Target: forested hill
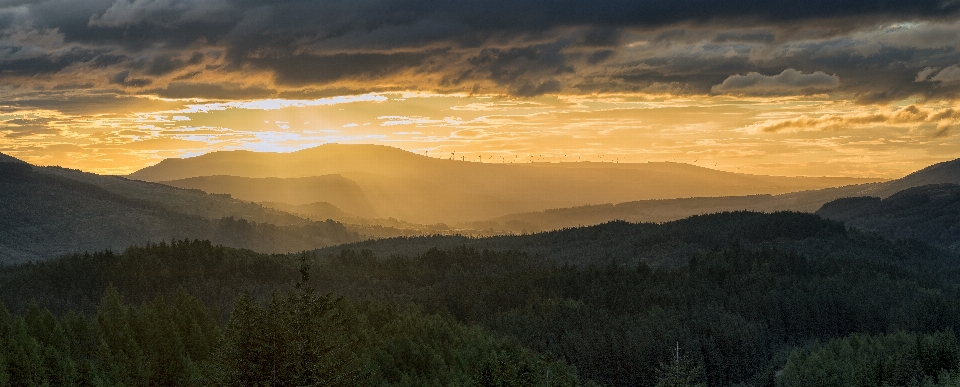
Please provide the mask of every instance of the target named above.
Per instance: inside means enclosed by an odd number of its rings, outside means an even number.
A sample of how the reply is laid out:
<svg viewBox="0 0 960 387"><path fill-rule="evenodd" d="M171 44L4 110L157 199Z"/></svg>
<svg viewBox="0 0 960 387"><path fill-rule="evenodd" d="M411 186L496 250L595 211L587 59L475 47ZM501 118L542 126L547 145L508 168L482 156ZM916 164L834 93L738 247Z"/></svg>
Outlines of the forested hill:
<svg viewBox="0 0 960 387"><path fill-rule="evenodd" d="M947 387L960 382L960 348L952 332L960 331L960 276L956 254L913 240L893 241L809 214L740 212L701 216L661 225L635 225L622 222L534 235L468 240L449 238L392 239L301 255L269 256L193 240L131 248L122 253L76 254L41 263L0 267L0 298L13 314L0 310L0 350L0 382L30 376L37 384L97 380L134 385L263 385L273 369L285 379L322 376L301 365L315 354L296 349L313 342L340 349L336 363L315 363L331 375L353 375L351 386L483 385L491 386L576 385L635 386L821 386L880 385ZM648 256L671 255L670 265L648 265ZM627 249L651 255L616 257L612 252ZM433 241L441 247L410 254ZM531 253L515 249L529 244Z"/></svg>
<svg viewBox="0 0 960 387"><path fill-rule="evenodd" d="M211 195L195 190L187 190L111 176L103 176L55 167L35 167L5 155L0 164L0 262L7 264L33 260L46 260L65 253L110 249L121 250L131 245L181 238L204 238L230 246L249 248L264 252L291 252L359 240L360 236L336 222L310 222L287 213L232 199L223 195Z"/></svg>
<svg viewBox="0 0 960 387"><path fill-rule="evenodd" d="M0 163L14 163L25 164L27 163L20 160L10 156L0 153Z"/></svg>
<svg viewBox="0 0 960 387"><path fill-rule="evenodd" d="M876 232L889 238L913 238L942 246L960 252L960 184L938 184L917 187L904 190L884 199L869 196L838 199L826 204L816 213L827 218L840 220L851 226Z"/></svg>
<svg viewBox="0 0 960 387"><path fill-rule="evenodd" d="M541 256L557 262L584 266L593 264L602 265L612 263L635 265L640 262L653 266L673 267L685 263L692 253L714 250L735 245L751 245L763 242L799 246L811 238L822 240L833 238L843 238L847 231L842 223L824 219L812 214L792 212L781 212L770 214L741 211L698 216L662 224L617 222L524 235L511 235L476 238L457 236L433 236L403 237L365 241L317 250L320 255L336 253L343 249L368 250L375 255L387 257L393 254L420 254L433 248L450 249L459 246L480 249L521 251L531 255Z"/></svg>

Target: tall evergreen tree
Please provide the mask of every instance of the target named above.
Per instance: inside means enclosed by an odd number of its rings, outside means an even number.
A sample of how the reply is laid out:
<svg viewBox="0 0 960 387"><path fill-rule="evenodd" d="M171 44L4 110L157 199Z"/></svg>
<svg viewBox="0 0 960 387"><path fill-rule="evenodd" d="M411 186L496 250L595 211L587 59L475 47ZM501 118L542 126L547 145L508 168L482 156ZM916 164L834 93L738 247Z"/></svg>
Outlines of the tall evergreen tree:
<svg viewBox="0 0 960 387"><path fill-rule="evenodd" d="M0 386L4 386L8 385L10 378L7 361L8 356L7 354L10 340L9 336L11 319L10 315L3 302L0 302Z"/></svg>
<svg viewBox="0 0 960 387"><path fill-rule="evenodd" d="M675 356L670 363L661 363L657 372L657 380L656 387L706 387L706 383L703 382L704 376L704 372L703 367L695 364L692 360L685 356L679 355L679 346L676 350Z"/></svg>
<svg viewBox="0 0 960 387"><path fill-rule="evenodd" d="M275 294L267 308L261 308L246 294L237 301L227 326L222 353L223 377L226 385L296 386L349 386L358 384L359 368L352 353L346 352L349 342L345 336L338 308L339 300L329 295L317 295L309 283L309 267L302 258L300 270L301 278L294 290L285 294Z"/></svg>
<svg viewBox="0 0 960 387"><path fill-rule="evenodd" d="M108 383L120 385L144 385L148 384L150 373L148 360L137 340L131 321L135 319L129 308L124 306L116 289L112 285L107 288L98 310L97 319L98 334L99 338L98 359Z"/></svg>
<svg viewBox="0 0 960 387"><path fill-rule="evenodd" d="M18 316L14 321L8 343L8 359L11 387L26 386L40 386L48 384L47 376L45 371L43 357L43 350L39 342L28 334L29 330L23 318Z"/></svg>

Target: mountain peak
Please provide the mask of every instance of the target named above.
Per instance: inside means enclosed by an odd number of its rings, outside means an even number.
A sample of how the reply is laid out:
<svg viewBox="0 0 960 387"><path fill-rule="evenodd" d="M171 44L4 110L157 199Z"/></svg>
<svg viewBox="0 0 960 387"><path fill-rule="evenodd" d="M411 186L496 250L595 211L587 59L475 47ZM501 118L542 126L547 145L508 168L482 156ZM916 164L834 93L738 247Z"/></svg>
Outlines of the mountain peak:
<svg viewBox="0 0 960 387"><path fill-rule="evenodd" d="M194 157L181 159L166 159L153 166L142 169L129 175L130 178L148 181L169 181L193 177L214 175L260 177L283 177L287 178L317 176L355 170L394 170L431 159L400 149L382 145L362 144L340 144L332 143L288 153L256 152L245 150L214 152Z"/></svg>
<svg viewBox="0 0 960 387"><path fill-rule="evenodd" d="M14 157L1 153L0 154L0 163L12 163L29 164L27 163Z"/></svg>
<svg viewBox="0 0 960 387"><path fill-rule="evenodd" d="M921 177L926 178L950 179L951 178L960 182L960 158L952 160L941 162L912 173L904 177L904 179Z"/></svg>
<svg viewBox="0 0 960 387"><path fill-rule="evenodd" d="M912 173L902 178L880 184L875 187L864 192L864 194L871 196L888 197L898 192L914 187L924 186L932 184L960 184L960 159L941 162L927 167Z"/></svg>

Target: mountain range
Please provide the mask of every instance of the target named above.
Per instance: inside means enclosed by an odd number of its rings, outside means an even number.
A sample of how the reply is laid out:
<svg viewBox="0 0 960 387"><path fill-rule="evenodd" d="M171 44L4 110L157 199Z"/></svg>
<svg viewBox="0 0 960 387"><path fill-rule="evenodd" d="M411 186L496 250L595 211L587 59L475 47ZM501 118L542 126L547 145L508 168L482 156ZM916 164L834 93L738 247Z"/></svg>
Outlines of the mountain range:
<svg viewBox="0 0 960 387"><path fill-rule="evenodd" d="M960 158L932 165L901 178L893 180L795 192L776 195L761 195L681 198L675 199L633 201L615 204L588 205L506 215L479 222L469 222L462 226L483 229L490 228L515 232L533 232L595 224L617 220L625 220L631 222L663 222L681 219L694 215L728 211L750 210L767 212L786 211L817 212L825 203L841 198L866 196L885 198L905 189L932 184L960 184Z"/></svg>
<svg viewBox="0 0 960 387"><path fill-rule="evenodd" d="M3 154L0 158L0 263L9 264L32 260L47 260L66 253L108 249L121 250L129 246L178 238L199 238L230 246L248 248L263 252L288 252L320 247L363 239L358 233L337 222L313 222L287 213L229 197L128 179L117 176L105 176L57 167L36 167Z"/></svg>
<svg viewBox="0 0 960 387"><path fill-rule="evenodd" d="M254 198L288 201L255 203L219 193L53 167L37 167L0 154L0 337L0 385L42 373L54 386L129 370L128 385L178 385L189 377L200 386L223 375L225 367L250 368L221 354L232 353L294 366L304 364L296 349L305 326L317 327L317 342L337 337L371 376L368 385L427 385L441 379L425 370L447 372L463 364L482 367L461 372L454 386L510 371L512 380L500 385L533 385L541 374L553 385L664 385L678 378L706 380L701 385L735 386L808 385L828 371L879 385L912 385L906 381L942 381L960 371L956 333L960 319L958 254L960 250L960 160L941 163L896 180L775 195L649 200L614 205L552 210L564 221L589 221L590 211L632 210L636 216L679 216L685 211L715 212L656 223L616 221L544 232L478 237L445 234L398 219L362 219L316 197L383 211L369 188L339 173L286 178L266 177L195 176L173 181L210 183L240 189ZM293 214L310 212L368 223L315 222ZM853 355L861 365L838 371ZM760 208L771 213L716 209ZM779 205L805 211L774 211ZM378 238L404 232L413 236ZM571 383L552 383L563 376ZM849 381L830 385L859 385Z"/></svg>
<svg viewBox="0 0 960 387"><path fill-rule="evenodd" d="M270 253L292 252L377 238L442 234L487 235L531 232L607 222L618 219L633 222L664 222L701 214L737 210L814 212L836 198L871 196L885 198L905 188L933 184L960 183L960 160L937 164L899 179L780 194L662 199L563 208L493 217L517 208L628 197L630 188L638 191L634 195L677 195L699 183L697 192L719 193L755 190L781 190L863 181L855 179L770 177L732 174L683 164L665 163L635 164L595 163L498 165L433 159L386 147L329 145L290 154L227 152L183 160L171 159L127 177L98 175L64 168L34 166L3 154L0 158L0 262L43 261L65 253L111 249L177 238L206 238L215 243ZM827 206L822 215L881 232L876 216L856 218ZM360 152L379 156L379 161L356 161ZM953 247L952 238L929 241ZM245 167L251 176L228 176L223 173L242 173ZM154 177L165 184L133 179ZM196 176L188 176L189 166L196 164ZM455 220L485 218L489 220L459 222ZM912 224L922 218L912 217L903 221ZM537 195L543 195L545 204L537 204ZM442 215L447 209L455 214L449 217ZM271 163L288 163L280 169ZM294 176L316 172L318 176ZM451 222L446 225L427 221Z"/></svg>
<svg viewBox="0 0 960 387"><path fill-rule="evenodd" d="M820 177L779 177L731 173L681 163L600 163L596 162L503 164L432 158L385 146L328 144L291 153L260 153L245 151L216 152L184 159L167 159L131 174L129 178L218 193L227 193L237 198L260 202L278 202L294 205L326 202L358 217L396 218L403 221L423 224L477 221L520 212L539 211L555 208L651 199L669 199L683 197L771 194L875 182L879 179Z"/></svg>

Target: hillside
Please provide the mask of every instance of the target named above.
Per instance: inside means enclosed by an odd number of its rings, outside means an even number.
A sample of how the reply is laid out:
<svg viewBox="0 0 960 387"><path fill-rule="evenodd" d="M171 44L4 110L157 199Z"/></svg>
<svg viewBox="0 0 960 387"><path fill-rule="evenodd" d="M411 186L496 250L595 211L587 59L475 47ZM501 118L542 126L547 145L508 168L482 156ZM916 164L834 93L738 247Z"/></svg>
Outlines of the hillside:
<svg viewBox="0 0 960 387"><path fill-rule="evenodd" d="M868 183L773 195L761 195L718 197L703 197L657 200L647 200L552 209L541 211L511 214L482 221L461 223L458 227L485 229L489 228L514 232L534 232L608 222L614 220L624 220L632 222L665 222L700 214L743 210L768 212L781 211L815 212L826 203L839 198L864 196L887 197L908 188L931 184L960 183L960 159L933 165L910 174L902 178L884 182Z"/></svg>
<svg viewBox="0 0 960 387"><path fill-rule="evenodd" d="M162 184L145 182L128 179L118 176L102 175L55 167L34 167L34 171L45 175L54 176L90 185L119 196L157 204L175 212L193 215L209 219L217 219L227 217L241 218L256 222L280 225L295 225L305 223L304 219L282 211L263 207L263 206L233 198L229 195L216 195L193 189L181 189Z"/></svg>
<svg viewBox="0 0 960 387"><path fill-rule="evenodd" d="M335 222L311 222L287 213L219 195L132 180L114 176L103 176L55 167L35 167L5 156L0 164L0 262L8 264L32 260L46 260L65 253L108 249L121 250L131 245L181 238L203 238L230 246L248 248L263 252L288 252L359 240L360 235Z"/></svg>
<svg viewBox="0 0 960 387"><path fill-rule="evenodd" d="M237 199L253 202L275 202L295 206L308 205L314 203L336 203L335 207L344 212L356 216L374 218L379 216L374 207L360 186L356 183L342 176L334 174L320 176L284 179L278 178L246 178L231 176L204 176L161 182L164 184L181 188L196 189L215 194L228 194ZM317 210L318 208L304 208L304 210ZM336 211L331 211L331 215L337 215Z"/></svg>
<svg viewBox="0 0 960 387"><path fill-rule="evenodd" d="M876 232L889 238L912 238L939 245L960 252L960 184L933 184L906 189L883 199L875 197L855 197L840 199L826 203L816 213L826 218L839 220L851 226Z"/></svg>
<svg viewBox="0 0 960 387"><path fill-rule="evenodd" d="M310 185L310 179L271 184L263 178L299 179L329 175L338 175L357 184L371 203L377 216L424 224L474 221L513 213L579 205L623 202L644 199L660 199L697 196L721 196L759 194L776 194L803 190L877 181L867 179L757 176L718 171L686 164L670 163L543 163L499 164L432 158L385 146L328 144L291 153L260 153L245 151L217 152L185 159L169 159L129 175L133 179L184 185L184 180L206 176L235 176L229 180L191 180L188 186L210 192L229 193L236 197L262 197L266 201L297 201L289 204L328 202L350 213L351 203L338 201L336 192L342 189L330 185L331 194L315 189L312 196L303 194L287 195L283 187L305 187ZM298 188L295 192L309 192ZM268 194L264 189L274 189Z"/></svg>
<svg viewBox="0 0 960 387"><path fill-rule="evenodd" d="M354 218L354 216L343 211L339 208L327 202L319 202L297 205L280 202L259 202L259 204L267 208L271 208L293 214L310 219L331 219L336 220L346 218Z"/></svg>
<svg viewBox="0 0 960 387"><path fill-rule="evenodd" d="M511 250L546 258L558 263L584 266L614 263L633 266L641 263L654 267L674 267L683 265L692 254L735 245L750 245L759 241L779 241L785 246L800 246L809 238L823 238L846 235L843 223L823 219L813 214L786 212L768 214L740 211L697 216L661 224L616 221L588 227L578 227L526 235L506 235L478 238L458 236L417 236L364 241L317 250L320 255L337 254L341 249L366 250L383 258L394 254L413 255L422 254L432 249L453 249L461 246L481 250Z"/></svg>
<svg viewBox="0 0 960 387"><path fill-rule="evenodd" d="M120 253L75 254L40 263L0 267L0 299L13 313L0 306L0 345L8 343L12 356L0 357L0 369L17 378L33 356L55 358L56 362L37 362L51 378L128 378L130 385L159 384L144 380L219 379L238 373L238 359L256 368L296 362L296 347L306 339L339 345L355 356L336 369L363 369L352 385L534 385L549 378L551 385L654 386L679 375L712 386L811 385L801 374L869 379L864 385L952 385L908 382L959 374L960 347L952 333L960 330L957 255L918 241L892 241L812 214L739 212L699 216L658 225L619 222L532 235L473 239L448 237L397 238L326 249L313 253L269 256L194 240L135 247ZM802 354L830 350L834 341L855 341L837 351L842 365L868 361L867 368L835 375L836 365ZM894 334L907 343L875 348L872 337L885 341ZM86 373L70 373L72 364L90 364ZM109 373L109 364L125 365Z"/></svg>

